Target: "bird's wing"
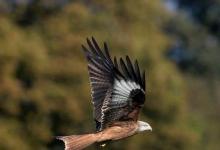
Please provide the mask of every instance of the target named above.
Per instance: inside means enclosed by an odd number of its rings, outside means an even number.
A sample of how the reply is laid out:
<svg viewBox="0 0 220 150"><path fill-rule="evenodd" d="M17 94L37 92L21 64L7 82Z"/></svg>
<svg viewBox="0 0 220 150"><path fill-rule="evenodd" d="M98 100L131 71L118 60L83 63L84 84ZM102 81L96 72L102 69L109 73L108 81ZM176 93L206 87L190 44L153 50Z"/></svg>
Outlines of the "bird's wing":
<svg viewBox="0 0 220 150"><path fill-rule="evenodd" d="M98 129L99 131L115 121L126 119L131 119L136 120L140 106L144 104L145 98L145 78L144 71L142 76L141 76L139 68L137 61L136 60L133 66L128 56L126 58L126 64L122 58L120 60L120 69L115 57L114 64L109 54L107 45L104 42L104 53L98 45L94 38L93 37L91 41L87 38L88 49L84 46L82 46L84 51L85 51L88 62L88 67L90 79L92 95L93 102L94 108L94 117L98 126L101 125Z"/></svg>
<svg viewBox="0 0 220 150"><path fill-rule="evenodd" d="M122 73L123 77L125 78L118 79L114 79L112 94L111 96L106 98L103 104L102 111L102 127L103 129L110 125L116 121L120 121L129 120L137 121L140 108L142 107L145 101L145 72L143 72L142 76L141 76L139 68L138 63L136 60L133 67L129 57L127 55L126 58L126 64L125 62L121 57L120 61L120 65ZM115 60L115 65L118 69L117 65L118 66L116 59Z"/></svg>
<svg viewBox="0 0 220 150"><path fill-rule="evenodd" d="M120 78L121 75L119 71L115 68L108 51L108 48L106 43L104 43L104 54L103 52L97 43L93 37L92 40L87 39L88 48L82 45L82 47L86 55L86 57L88 61L88 67L92 96L94 108L94 117L96 121L101 122L101 117L102 111L101 109L103 105L104 99L109 95L111 95L115 77L116 78Z"/></svg>

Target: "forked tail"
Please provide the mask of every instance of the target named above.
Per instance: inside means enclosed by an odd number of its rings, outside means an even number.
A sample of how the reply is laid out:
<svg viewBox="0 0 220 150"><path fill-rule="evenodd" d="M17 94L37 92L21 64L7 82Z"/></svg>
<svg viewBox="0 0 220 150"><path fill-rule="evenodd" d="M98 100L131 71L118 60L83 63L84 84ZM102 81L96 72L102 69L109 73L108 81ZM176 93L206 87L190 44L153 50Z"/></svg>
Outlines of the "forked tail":
<svg viewBox="0 0 220 150"><path fill-rule="evenodd" d="M98 140L98 136L95 134L86 134L82 135L75 135L65 136L61 136L55 137L58 139L63 141L65 145L65 150L81 150L96 142Z"/></svg>

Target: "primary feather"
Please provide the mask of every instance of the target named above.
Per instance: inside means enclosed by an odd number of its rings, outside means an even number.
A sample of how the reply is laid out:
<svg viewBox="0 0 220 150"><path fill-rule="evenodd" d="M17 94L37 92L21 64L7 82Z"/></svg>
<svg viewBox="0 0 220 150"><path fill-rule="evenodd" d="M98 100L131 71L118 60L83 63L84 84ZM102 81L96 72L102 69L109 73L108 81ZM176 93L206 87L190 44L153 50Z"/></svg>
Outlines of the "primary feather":
<svg viewBox="0 0 220 150"><path fill-rule="evenodd" d="M97 124L97 131L102 130L111 125L114 121L131 120L137 120L138 114L140 108L143 104L145 100L145 75L143 70L142 77L140 71L137 60L133 65L129 57L127 55L125 61L120 57L120 67L115 56L114 60L114 64L109 53L107 44L104 41L104 50L102 50L94 38L90 39L87 39L88 49L83 44L82 47L87 57L89 74L94 110L94 118Z"/></svg>

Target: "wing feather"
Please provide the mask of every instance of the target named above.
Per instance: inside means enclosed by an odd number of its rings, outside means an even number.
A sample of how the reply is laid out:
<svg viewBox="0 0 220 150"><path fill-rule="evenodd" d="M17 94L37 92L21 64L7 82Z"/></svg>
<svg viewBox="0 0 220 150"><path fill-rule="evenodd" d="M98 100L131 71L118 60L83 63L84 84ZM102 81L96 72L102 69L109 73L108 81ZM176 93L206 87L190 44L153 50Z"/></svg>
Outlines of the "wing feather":
<svg viewBox="0 0 220 150"><path fill-rule="evenodd" d="M89 46L91 50L95 55L99 56L98 52L93 45L89 39L87 37L87 43Z"/></svg>
<svg viewBox="0 0 220 150"><path fill-rule="evenodd" d="M142 85L142 81L139 68L138 62L139 61L135 60L135 73L137 77L137 82L141 85Z"/></svg>
<svg viewBox="0 0 220 150"><path fill-rule="evenodd" d="M106 57L110 64L111 63L112 63L111 57L108 50L108 47L105 41L104 44L104 49Z"/></svg>
<svg viewBox="0 0 220 150"><path fill-rule="evenodd" d="M136 120L138 116L138 113L134 115L128 115L131 114L135 114L131 112L139 112L136 109L141 107L145 100L145 71L141 75L137 59L133 65L129 57L127 55L125 61L120 57L120 63L119 65L115 56L114 59L114 64L109 53L108 48L106 42L104 42L104 50L102 50L93 36L91 40L87 38L88 48L83 45L82 46L83 51L85 52L88 63L88 68L91 87L92 98L93 102L94 110L94 118L97 124L97 130L101 130L112 124L115 121L119 121L125 119L131 119Z"/></svg>
<svg viewBox="0 0 220 150"><path fill-rule="evenodd" d="M129 74L131 75L131 79L133 80L137 80L136 75L134 71L134 69L130 59L127 55L126 58Z"/></svg>
<svg viewBox="0 0 220 150"><path fill-rule="evenodd" d="M130 75L128 70L122 58L120 58L120 60L121 68L123 72L127 78L128 80L130 77Z"/></svg>
<svg viewBox="0 0 220 150"><path fill-rule="evenodd" d="M114 57L114 64L117 69L118 69L118 65L116 57Z"/></svg>

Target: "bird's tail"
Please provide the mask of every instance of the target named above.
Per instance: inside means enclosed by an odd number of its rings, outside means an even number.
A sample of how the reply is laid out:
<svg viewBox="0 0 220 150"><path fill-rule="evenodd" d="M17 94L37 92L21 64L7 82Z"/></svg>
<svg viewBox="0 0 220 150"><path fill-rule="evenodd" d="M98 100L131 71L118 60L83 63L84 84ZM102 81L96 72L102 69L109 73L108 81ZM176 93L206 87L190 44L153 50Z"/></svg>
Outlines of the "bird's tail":
<svg viewBox="0 0 220 150"><path fill-rule="evenodd" d="M98 140L98 136L95 134L84 134L82 135L75 135L65 136L61 136L55 137L58 139L63 141L65 145L65 150L80 150L85 148L94 143Z"/></svg>

